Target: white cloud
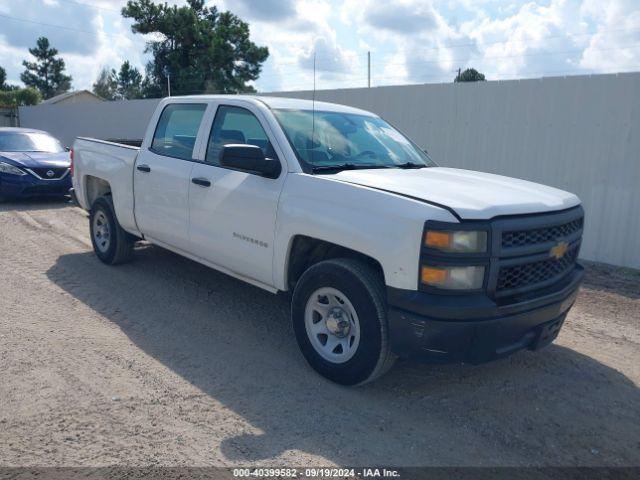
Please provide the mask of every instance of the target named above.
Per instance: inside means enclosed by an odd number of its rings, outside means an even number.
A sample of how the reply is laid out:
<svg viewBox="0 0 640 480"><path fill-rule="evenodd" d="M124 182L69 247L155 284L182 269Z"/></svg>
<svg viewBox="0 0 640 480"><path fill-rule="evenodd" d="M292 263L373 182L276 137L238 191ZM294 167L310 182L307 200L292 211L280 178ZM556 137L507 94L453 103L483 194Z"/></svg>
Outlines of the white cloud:
<svg viewBox="0 0 640 480"><path fill-rule="evenodd" d="M600 19L596 33L589 38L588 44L581 56L579 63L581 67L598 71L631 70L640 70L640 6L637 1L601 1L587 0L582 6L581 13L585 18Z"/></svg>
<svg viewBox="0 0 640 480"><path fill-rule="evenodd" d="M455 43L474 43L471 39L455 29L436 7L436 3L420 0L404 0L394 3L382 4L372 0L349 0L344 4L341 14L341 19L355 28L363 38L376 38L383 47L378 49L375 44L371 47L374 68L373 83L377 85L435 81L450 77L454 64L455 51L450 46Z"/></svg>
<svg viewBox="0 0 640 480"><path fill-rule="evenodd" d="M71 53L64 55L70 73L74 79L74 87L79 88L86 88L91 89L92 84L98 76L100 71L103 67L118 68L125 60L129 60L134 66L143 71L144 67L144 60L143 55L145 39L139 35L130 35L128 23L119 17L98 14L94 18L90 28L97 33L98 45L93 55L82 55ZM109 21L109 28L106 27Z"/></svg>
<svg viewBox="0 0 640 480"><path fill-rule="evenodd" d="M580 43L584 41L587 26L576 19L580 1L552 0L549 5L525 4L511 14L499 19L492 19L485 14L463 24L461 29L477 42L479 53L471 58L476 61L491 75L510 77L535 73L542 68L551 71L572 68L570 52L580 48Z"/></svg>
<svg viewBox="0 0 640 480"><path fill-rule="evenodd" d="M319 88L330 88L338 86L348 86L348 80L352 78L354 65L357 65L357 56L353 51L340 44L335 28L330 19L333 12L333 5L328 0L304 0L296 2L294 10L287 8L281 12L280 17L253 12L247 16L242 14L249 2L244 0L240 2L219 1L215 4L221 9L228 9L250 22L251 39L260 45L268 45L270 56L264 66L262 75L256 83L257 90L262 91L302 89L310 89L313 85L313 55L316 54L316 82Z"/></svg>
<svg viewBox="0 0 640 480"><path fill-rule="evenodd" d="M363 19L370 25L375 28L379 28L403 35L409 35L421 32L433 30L436 26L437 22L437 14L430 3L426 2L419 2L403 0L394 3L382 2L370 2L364 10Z"/></svg>
<svg viewBox="0 0 640 480"><path fill-rule="evenodd" d="M502 20L491 20L486 18L481 22L468 25L470 33L482 44L494 38L505 38L503 42L489 44L481 49L481 60L484 67L493 73L506 78L606 71L618 71L637 68L640 63L638 44L640 37L640 4L634 0L582 0L552 0L549 5L540 6L532 3L525 4L512 15ZM635 49L629 46L635 44Z"/></svg>
<svg viewBox="0 0 640 480"><path fill-rule="evenodd" d="M625 70L640 68L640 3L636 0L551 0L547 2L499 2L492 0L452 0L447 3L411 0L383 4L372 0L347 0L342 8L341 20L357 30L361 37L379 39L378 45L384 44L384 50L371 49L380 72L376 84L388 83L450 81L458 68L474 67L486 73L489 79ZM426 11L430 14L422 29L416 18L426 18ZM378 13L386 12L385 20L378 18ZM411 21L407 18L411 12L415 13ZM610 29L618 29L614 35ZM391 28L386 21L393 22Z"/></svg>
<svg viewBox="0 0 640 480"><path fill-rule="evenodd" d="M314 70L314 56L316 57L315 62L315 68L317 72L334 73L347 73L352 69L353 63L353 54L344 50L341 46L337 44L334 37L330 35L328 36L319 36L315 38L313 43L309 49L298 56L298 64L302 69L310 70Z"/></svg>
<svg viewBox="0 0 640 480"><path fill-rule="evenodd" d="M244 18L272 22L279 22L297 15L295 2L292 0L261 0L257 2L249 0L236 0L228 6Z"/></svg>
<svg viewBox="0 0 640 480"><path fill-rule="evenodd" d="M312 82L313 52L317 57L317 77L318 89L366 85L366 50L372 51L373 85L413 82L451 81L457 68L475 67L492 79L576 73L640 70L640 0L514 0L502 2L495 0L398 0L386 2L375 0L210 0L221 10L230 10L249 23L252 41L269 47L270 55L256 84L260 90L311 88ZM90 88L102 66L117 67L127 59L142 70L148 57L144 53L145 37L130 32L131 20L121 18L120 11L126 0L14 0L0 3L0 14L23 19L28 22L0 17L0 64L7 70L9 81L17 82L29 47L33 47L38 36L45 35L60 52L77 88ZM169 0L169 4L184 4L186 0ZM42 22L66 28L47 27Z"/></svg>
<svg viewBox="0 0 640 480"><path fill-rule="evenodd" d="M22 0L22 1L8 3L7 8L3 13L8 16L2 19L2 27L0 31L0 37L8 44L26 49L35 46L35 39L40 36L46 36L53 32L55 33L55 47L62 51L82 53L86 54L94 52L97 46L97 38L93 35L79 35L75 30L81 29L91 31L90 25L95 16L95 12L85 8L76 8L71 4L58 4L46 2L39 0ZM52 23L51 19L66 19L74 19L58 24L62 28L55 28L45 25Z"/></svg>
<svg viewBox="0 0 640 480"><path fill-rule="evenodd" d="M10 4L10 10L1 12L14 18L30 20L29 22L4 18L0 18L0 65L7 69L8 83L20 83L19 76L24 69L22 60L33 60L27 49L34 47L38 37L45 36L49 39L51 46L57 49L66 66L66 73L72 76L73 89L91 89L94 81L103 67L118 68L126 59L142 71L146 62L144 52L145 36L131 34L130 21L120 16L120 8L126 4L126 0L94 0L77 3L69 0L24 0Z"/></svg>

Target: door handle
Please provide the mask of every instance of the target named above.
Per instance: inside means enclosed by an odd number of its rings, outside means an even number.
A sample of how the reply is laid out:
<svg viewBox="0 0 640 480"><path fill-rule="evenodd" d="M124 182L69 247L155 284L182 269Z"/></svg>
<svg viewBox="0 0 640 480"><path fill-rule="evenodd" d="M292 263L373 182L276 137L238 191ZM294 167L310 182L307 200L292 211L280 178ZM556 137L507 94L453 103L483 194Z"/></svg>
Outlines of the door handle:
<svg viewBox="0 0 640 480"><path fill-rule="evenodd" d="M208 179L200 177L195 177L197 178L192 178L192 183L204 187L209 187L211 186L211 182Z"/></svg>
<svg viewBox="0 0 640 480"><path fill-rule="evenodd" d="M144 164L143 164L136 166L137 170L138 170L142 172L148 173L152 170L151 169L148 165Z"/></svg>

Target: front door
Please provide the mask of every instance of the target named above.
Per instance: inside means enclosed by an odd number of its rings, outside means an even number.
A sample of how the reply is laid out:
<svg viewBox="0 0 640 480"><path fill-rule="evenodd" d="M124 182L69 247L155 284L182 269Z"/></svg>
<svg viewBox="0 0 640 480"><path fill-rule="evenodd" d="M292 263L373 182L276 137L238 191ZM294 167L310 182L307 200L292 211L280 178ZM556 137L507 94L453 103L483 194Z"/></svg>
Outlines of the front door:
<svg viewBox="0 0 640 480"><path fill-rule="evenodd" d="M218 159L222 147L227 144L251 144L261 147L266 157L278 158L267 130L258 118L259 112L231 105L220 105L217 109L209 137L204 162L195 164L191 173L192 181L189 194L191 251L200 257L243 276L267 285L273 285L272 268L273 248L278 200L285 176L285 168L278 179L270 179L254 174L220 167Z"/></svg>
<svg viewBox="0 0 640 480"><path fill-rule="evenodd" d="M140 231L148 238L175 248L188 249L188 196L191 178L190 174L194 165L193 154L199 127L207 105L190 103L173 103L166 106L160 115L151 145L141 147L134 169L135 218Z"/></svg>

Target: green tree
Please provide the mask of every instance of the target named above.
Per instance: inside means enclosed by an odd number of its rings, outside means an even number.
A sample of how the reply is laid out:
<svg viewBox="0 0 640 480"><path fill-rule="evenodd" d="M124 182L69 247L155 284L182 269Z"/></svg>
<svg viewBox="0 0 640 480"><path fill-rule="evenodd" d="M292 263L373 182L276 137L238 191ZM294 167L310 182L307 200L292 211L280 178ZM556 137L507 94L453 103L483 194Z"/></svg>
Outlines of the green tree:
<svg viewBox="0 0 640 480"><path fill-rule="evenodd" d="M50 47L49 40L45 37L38 38L36 48L29 49L29 52L36 58L36 62L23 61L23 66L25 66L25 70L20 77L23 83L29 87L33 87L39 90L45 99L50 98L56 95L66 92L71 89L71 82L72 78L64 73L65 67L65 63L63 59L57 58L58 50L54 48Z"/></svg>
<svg viewBox="0 0 640 480"><path fill-rule="evenodd" d="M119 73L117 75L117 93L119 98L124 99L135 99L142 98L142 89L143 77L139 70L132 66L129 61L125 61L121 66Z"/></svg>
<svg viewBox="0 0 640 480"><path fill-rule="evenodd" d="M117 96L117 76L114 69L103 68L100 73L93 86L93 93L106 100L115 100Z"/></svg>
<svg viewBox="0 0 640 480"><path fill-rule="evenodd" d="M6 70L2 67L0 67L0 105L14 107L28 105L34 105L40 102L42 99L40 92L33 88L20 88L14 85L10 85L6 83Z"/></svg>
<svg viewBox="0 0 640 480"><path fill-rule="evenodd" d="M187 0L187 5L178 7L165 4L156 4L151 0L129 0L121 12L124 17L133 19L132 32L141 34L160 33L164 40L149 41L145 50L152 53L154 59L147 65L144 89L145 96L159 96L167 93L167 76L171 77L171 94L182 94L212 92L234 93L255 91L247 82L257 79L269 53L267 48L258 46L250 40L248 24L230 12L219 12L216 7L205 7L205 0Z"/></svg>
<svg viewBox="0 0 640 480"><path fill-rule="evenodd" d="M129 61L125 61L117 73L115 69L103 68L93 86L93 92L97 95L107 100L111 100L134 99L143 97L143 76L136 68L131 65Z"/></svg>
<svg viewBox="0 0 640 480"><path fill-rule="evenodd" d="M34 88L30 87L26 88L14 88L10 90L0 91L0 105L11 106L20 106L35 105L39 103L42 99L40 92Z"/></svg>
<svg viewBox="0 0 640 480"><path fill-rule="evenodd" d="M6 83L6 70L2 67L0 67L0 91L10 91L17 90L20 88L19 87L15 85L11 85Z"/></svg>
<svg viewBox="0 0 640 480"><path fill-rule="evenodd" d="M454 80L455 83L462 82L469 82L484 81L486 80L485 75L479 72L473 68L468 68L462 72L457 75Z"/></svg>

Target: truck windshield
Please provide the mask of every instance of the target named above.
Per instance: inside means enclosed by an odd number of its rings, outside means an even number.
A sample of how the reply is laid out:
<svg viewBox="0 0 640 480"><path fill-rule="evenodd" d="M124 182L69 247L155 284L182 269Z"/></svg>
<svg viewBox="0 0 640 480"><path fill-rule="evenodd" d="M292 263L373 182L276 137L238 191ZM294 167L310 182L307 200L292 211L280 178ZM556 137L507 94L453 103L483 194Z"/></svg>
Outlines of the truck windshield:
<svg viewBox="0 0 640 480"><path fill-rule="evenodd" d="M318 173L346 169L389 168L420 168L436 166L426 153L421 150L406 137L383 120L377 117L337 112L303 110L283 109L274 109L274 113L299 159L303 163L313 171Z"/></svg>
<svg viewBox="0 0 640 480"><path fill-rule="evenodd" d="M53 137L45 133L31 132L0 132L0 151L11 152L34 152L60 153L65 150L60 143Z"/></svg>

